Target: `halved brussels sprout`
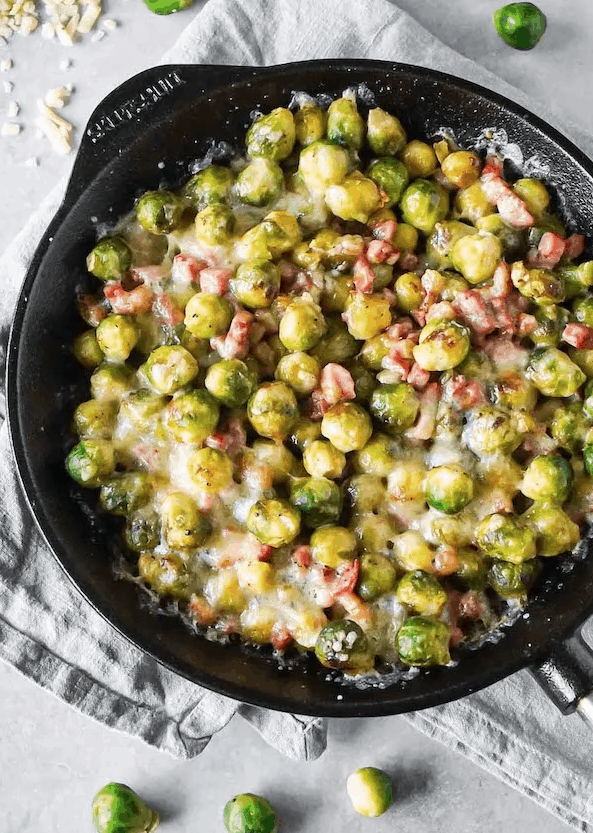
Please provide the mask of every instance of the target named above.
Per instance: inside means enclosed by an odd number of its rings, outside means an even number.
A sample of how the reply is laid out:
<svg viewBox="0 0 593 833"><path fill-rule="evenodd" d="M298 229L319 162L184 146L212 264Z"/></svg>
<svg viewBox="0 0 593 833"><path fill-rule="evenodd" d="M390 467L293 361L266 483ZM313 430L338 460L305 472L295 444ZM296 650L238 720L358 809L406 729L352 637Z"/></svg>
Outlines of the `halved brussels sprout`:
<svg viewBox="0 0 593 833"><path fill-rule="evenodd" d="M357 221L361 223L366 223L370 215L380 206L380 195L377 186L373 180L365 177L356 170L338 184L329 185L325 193L325 202L334 215L346 221Z"/></svg>
<svg viewBox="0 0 593 833"><path fill-rule="evenodd" d="M387 556L366 551L361 557L360 561L359 576L356 591L363 601L370 602L391 591L395 585L397 574L397 569L394 563Z"/></svg>
<svg viewBox="0 0 593 833"><path fill-rule="evenodd" d="M66 468L68 473L79 485L89 488L97 487L113 472L115 465L113 446L107 440L89 438L81 441L73 447L66 459Z"/></svg>
<svg viewBox="0 0 593 833"><path fill-rule="evenodd" d="M252 393L256 383L248 366L242 361L238 359L226 359L211 365L207 372L204 384L210 394L224 405L231 408L237 408L244 404Z"/></svg>
<svg viewBox="0 0 593 833"><path fill-rule="evenodd" d="M478 155L472 151L460 150L448 154L441 164L441 169L446 178L454 185L458 188L466 188L476 182L480 174L481 165L481 161Z"/></svg>
<svg viewBox="0 0 593 833"><path fill-rule="evenodd" d="M295 130L297 140L304 148L316 141L323 139L326 130L327 116L326 112L313 101L305 101L294 114Z"/></svg>
<svg viewBox="0 0 593 833"><path fill-rule="evenodd" d="M408 173L405 167L401 161L397 159L389 157L383 157L372 162L367 171L367 176L376 183L387 196L388 198L386 205L392 206L398 203L409 181Z"/></svg>
<svg viewBox="0 0 593 833"><path fill-rule="evenodd" d="M173 491L168 493L161 502L160 509L164 538L171 549L193 549L204 543L211 533L211 524L208 518L202 514L194 500L187 494L181 491Z"/></svg>
<svg viewBox="0 0 593 833"><path fill-rule="evenodd" d="M100 322L96 330L97 343L104 354L108 359L119 362L124 362L129 356L139 339L139 329L132 316L120 314L110 314Z"/></svg>
<svg viewBox="0 0 593 833"><path fill-rule="evenodd" d="M391 316L389 300L381 295L356 292L350 296L344 316L349 332L357 340L367 340L377 335L391 324Z"/></svg>
<svg viewBox="0 0 593 833"><path fill-rule="evenodd" d="M231 322L232 314L231 306L226 299L213 294L198 292L189 299L185 311L185 326L195 337L208 339L224 334L228 329Z"/></svg>
<svg viewBox="0 0 593 833"><path fill-rule="evenodd" d="M351 674L362 674L371 670L374 663L374 656L366 636L358 624L349 619L333 620L320 631L315 646L315 653L319 661L324 667L340 669Z"/></svg>
<svg viewBox="0 0 593 833"><path fill-rule="evenodd" d="M266 799L251 793L244 793L236 796L225 805L223 818L227 833L277 833L278 826L276 814L272 806Z"/></svg>
<svg viewBox="0 0 593 833"><path fill-rule="evenodd" d="M327 325L320 307L311 301L297 300L290 304L285 311L280 321L279 332L279 337L282 343L289 351L307 351L314 347L326 331Z"/></svg>
<svg viewBox="0 0 593 833"><path fill-rule="evenodd" d="M227 244L231 241L235 227L235 216L232 210L226 205L219 203L213 203L200 210L195 218L194 223L195 233L197 240L210 246L222 245Z"/></svg>
<svg viewBox="0 0 593 833"><path fill-rule="evenodd" d="M544 557L555 556L573 549L580 539L580 532L579 527L560 507L539 501L544 499L538 499L521 517L522 522L528 526L535 534L537 554Z"/></svg>
<svg viewBox="0 0 593 833"><path fill-rule="evenodd" d="M207 390L191 390L189 391L181 391L175 394L168 405L165 412L164 421L167 428L174 440L185 443L201 443L215 430L220 414L219 405Z"/></svg>
<svg viewBox="0 0 593 833"><path fill-rule="evenodd" d="M346 464L346 459L344 454L334 446L331 442L322 440L316 440L307 445L303 452L303 464L307 472L314 478L325 478L334 479L340 477Z"/></svg>
<svg viewBox="0 0 593 833"><path fill-rule="evenodd" d="M534 500L562 504L567 500L573 485L574 477L571 463L559 454L549 454L535 457L529 465L524 474L521 490L524 495Z"/></svg>
<svg viewBox="0 0 593 833"><path fill-rule="evenodd" d="M228 487L232 480L233 467L229 457L223 450L207 447L196 450L187 461L187 473L193 485L203 493L211 496L219 494Z"/></svg>
<svg viewBox="0 0 593 833"><path fill-rule="evenodd" d="M373 152L378 156L394 156L402 151L406 143L406 133L399 119L393 115L380 108L373 108L369 110L367 121L367 140Z"/></svg>
<svg viewBox="0 0 593 833"><path fill-rule="evenodd" d="M371 420L367 412L360 406L351 402L341 402L329 409L324 415L321 426L321 432L336 448L345 453L355 450L361 449L366 445L372 434L372 427Z"/></svg>
<svg viewBox="0 0 593 833"><path fill-rule="evenodd" d="M251 260L239 265L235 277L231 279L230 286L235 296L240 303L253 309L266 308L270 306L277 294L280 287L280 273L278 267L269 261L263 260Z"/></svg>
<svg viewBox="0 0 593 833"><path fill-rule="evenodd" d="M346 149L326 141L315 141L302 150L299 157L299 172L309 191L314 194L323 194L329 186L341 183L347 175L350 165L349 155Z"/></svg>
<svg viewBox="0 0 593 833"><path fill-rule="evenodd" d="M461 273L467 281L473 284L481 283L491 278L502 255L502 245L500 239L494 235L484 232L480 232L475 235L466 235L459 238L452 246L450 252L450 259L453 267Z"/></svg>
<svg viewBox="0 0 593 833"><path fill-rule="evenodd" d="M313 560L325 566L335 569L345 562L353 560L356 556L356 539L352 531L340 526L322 526L312 533L310 541L310 547Z"/></svg>
<svg viewBox="0 0 593 833"><path fill-rule="evenodd" d="M266 158L256 157L238 174L235 186L235 192L240 201L248 205L259 207L267 205L276 200L284 190L284 175L278 164Z"/></svg>
<svg viewBox="0 0 593 833"><path fill-rule="evenodd" d="M494 560L488 574L488 583L497 594L504 598L515 598L524 600L537 575L537 564L534 560L520 563L514 563L503 560Z"/></svg>
<svg viewBox="0 0 593 833"><path fill-rule="evenodd" d="M150 499L153 489L152 478L145 472L138 471L120 473L116 474L108 479L102 486L100 492L100 503L103 509L117 515L126 516L145 505Z"/></svg>
<svg viewBox="0 0 593 833"><path fill-rule="evenodd" d="M228 204L230 199L232 186L235 180L235 175L231 168L217 165L210 165L200 171L189 180L184 187L183 192L184 197L196 208L200 210L208 205L221 203Z"/></svg>

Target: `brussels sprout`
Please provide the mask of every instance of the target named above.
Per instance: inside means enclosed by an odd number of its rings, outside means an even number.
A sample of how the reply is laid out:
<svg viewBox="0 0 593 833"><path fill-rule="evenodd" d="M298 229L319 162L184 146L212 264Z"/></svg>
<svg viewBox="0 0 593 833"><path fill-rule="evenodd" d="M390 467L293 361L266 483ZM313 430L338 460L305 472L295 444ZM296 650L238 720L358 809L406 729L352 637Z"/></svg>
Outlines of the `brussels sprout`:
<svg viewBox="0 0 593 833"><path fill-rule="evenodd" d="M170 402L165 412L164 420L168 430L175 441L185 443L201 443L215 430L220 414L220 408L214 398L205 390L192 390L176 393Z"/></svg>
<svg viewBox="0 0 593 833"><path fill-rule="evenodd" d="M352 561L356 556L356 539L352 531L340 526L322 526L312 533L310 541L311 553L313 560L323 565L334 569L347 561Z"/></svg>
<svg viewBox="0 0 593 833"><path fill-rule="evenodd" d="M407 223L399 222L393 240L393 245L401 251L408 252L414 252L418 244L418 237L419 237L417 229Z"/></svg>
<svg viewBox="0 0 593 833"><path fill-rule="evenodd" d="M215 203L206 206L196 215L194 223L195 227L195 235L198 241L210 246L221 245L229 243L232 238L235 226L235 217L232 210L228 206L219 203Z"/></svg>
<svg viewBox="0 0 593 833"><path fill-rule="evenodd" d="M586 294L589 287L593 286L593 261L587 261L578 265L567 263L557 267L556 271L564 281L566 298L573 298Z"/></svg>
<svg viewBox="0 0 593 833"><path fill-rule="evenodd" d="M130 390L133 380L133 369L127 366L107 364L101 364L94 372L91 377L90 383L92 396L97 399L108 399L117 400L122 398Z"/></svg>
<svg viewBox="0 0 593 833"><path fill-rule="evenodd" d="M137 428L144 429L151 420L162 412L168 401L166 396L156 394L145 388L129 393L122 401L120 407L120 416Z"/></svg>
<svg viewBox="0 0 593 833"><path fill-rule="evenodd" d="M233 467L230 459L224 451L208 447L204 447L194 452L187 462L187 473L193 485L202 492L209 495L218 494L228 487L232 480Z"/></svg>
<svg viewBox="0 0 593 833"><path fill-rule="evenodd" d="M388 356L393 341L387 333L382 332L366 340L360 350L358 357L365 367L374 371L378 371L382 369L383 365L383 360ZM376 386L375 382L372 389Z"/></svg>
<svg viewBox="0 0 593 833"><path fill-rule="evenodd" d="M400 157L406 168L411 179L419 177L425 177L434 172L437 167L437 157L432 147L427 143L417 140L412 140L406 144L400 154Z"/></svg>
<svg viewBox="0 0 593 833"><path fill-rule="evenodd" d="M279 337L283 345L290 351L306 351L314 347L319 341L327 329L327 324L319 306L313 302L301 300L297 300L290 304L281 319L279 329Z"/></svg>
<svg viewBox="0 0 593 833"><path fill-rule="evenodd" d="M252 393L256 383L247 365L239 359L226 359L209 366L204 383L210 394L224 405L231 408L237 408L244 404Z"/></svg>
<svg viewBox="0 0 593 833"><path fill-rule="evenodd" d="M123 239L117 236L102 238L87 257L86 264L88 271L100 279L106 281L120 279L130 267L132 262L132 254L130 248Z"/></svg>
<svg viewBox="0 0 593 833"><path fill-rule="evenodd" d="M266 115L261 116L256 119L247 132L246 137L247 152L252 157L264 157L278 163L287 158L292 151L295 141L295 127L293 114L287 108L276 108Z"/></svg>
<svg viewBox="0 0 593 833"><path fill-rule="evenodd" d="M572 306L572 314L575 321L585 324L588 326L593 327L593 297L589 296L582 298L575 301Z"/></svg>
<svg viewBox="0 0 593 833"><path fill-rule="evenodd" d="M477 545L488 556L516 563L520 563L535 557L536 551L535 536L532 530L522 524L516 517L497 514L492 514L485 517L478 526L475 535Z"/></svg>
<svg viewBox="0 0 593 833"><path fill-rule="evenodd" d="M419 400L413 387L406 382L391 384L386 384L376 388L371 397L369 407L372 416L382 424L389 433L400 434L413 425L416 419L420 406Z"/></svg>
<svg viewBox="0 0 593 833"><path fill-rule="evenodd" d="M108 441L100 439L85 439L73 447L66 459L66 469L68 473L79 485L90 488L98 487L113 472L115 464L113 447Z"/></svg>
<svg viewBox="0 0 593 833"><path fill-rule="evenodd" d="M300 396L308 396L317 387L321 368L317 359L304 352L299 351L287 355L280 359L275 372L275 378L286 383Z"/></svg>
<svg viewBox="0 0 593 833"><path fill-rule="evenodd" d="M507 371L498 379L490 383L488 390L490 400L495 404L511 410L519 410L532 411L535 406L538 394L536 388L529 382L519 372Z"/></svg>
<svg viewBox="0 0 593 833"><path fill-rule="evenodd" d="M342 501L340 489L335 483L324 477L310 477L308 478L299 478L292 481L290 488L290 503L299 510L305 523L310 527L314 528L337 521L341 513Z"/></svg>
<svg viewBox="0 0 593 833"><path fill-rule="evenodd" d="M292 389L282 382L275 382L261 385L248 401L247 414L253 428L262 436L283 441L298 417L298 409L296 399Z"/></svg>
<svg viewBox="0 0 593 833"><path fill-rule="evenodd" d="M245 453L250 457L258 464L267 467L272 473L274 483L280 483L284 482L291 476L302 471L298 462L291 452L283 445L274 441L258 439L253 442L251 449L247 449Z"/></svg>
<svg viewBox="0 0 593 833"><path fill-rule="evenodd" d="M446 269L451 266L450 251L457 241L466 236L478 234L477 230L472 226L456 220L444 220L435 224L434 229L427 240L426 247L426 252L429 265L436 269Z"/></svg>
<svg viewBox="0 0 593 833"><path fill-rule="evenodd" d="M377 553L367 552L362 555L360 562L359 576L356 591L363 601L370 602L374 601L382 595L391 591L395 585L397 570L393 562L387 557Z"/></svg>
<svg viewBox="0 0 593 833"><path fill-rule="evenodd" d="M533 300L536 304L556 304L565 300L565 287L563 279L549 270L545 269L527 269L522 261L516 261L511 268L511 279L514 285L522 295Z"/></svg>
<svg viewBox="0 0 593 833"><path fill-rule="evenodd" d="M152 493L152 482L150 476L144 472L138 471L117 474L107 480L102 486L100 492L100 503L103 509L117 515L126 516L147 503Z"/></svg>
<svg viewBox="0 0 593 833"><path fill-rule="evenodd" d="M423 667L441 665L447 665L451 659L449 651L450 630L443 622L426 616L414 616L407 620L398 631L396 638L396 647L400 660L406 665Z"/></svg>
<svg viewBox="0 0 593 833"><path fill-rule="evenodd" d="M378 156L395 156L404 149L406 142L406 133L398 118L380 108L374 108L369 111L367 121L367 140L373 152Z"/></svg>
<svg viewBox="0 0 593 833"><path fill-rule="evenodd" d="M199 338L209 339L223 334L228 330L232 316L232 310L228 300L213 294L198 292L191 297L186 306L184 324L191 334Z"/></svg>
<svg viewBox="0 0 593 833"><path fill-rule="evenodd" d="M278 267L269 261L261 260L254 260L241 264L238 268L235 276L230 283L231 288L236 298L244 305L254 309L269 307L276 296L280 286L280 273Z"/></svg>
<svg viewBox="0 0 593 833"><path fill-rule="evenodd" d="M449 210L449 198L447 193L438 183L423 179L418 179L411 183L405 190L400 201L400 205L404 221L428 235L433 229L437 222L444 220Z"/></svg>
<svg viewBox="0 0 593 833"><path fill-rule="evenodd" d="M573 486L574 476L570 462L559 454L551 454L536 456L529 465L525 472L521 489L524 495L534 500L563 504L567 499Z"/></svg>
<svg viewBox="0 0 593 833"><path fill-rule="evenodd" d="M550 195L544 183L538 179L530 178L521 178L514 183L513 188L514 191L526 205L528 210L535 218L539 218L547 210L550 200Z"/></svg>
<svg viewBox="0 0 593 833"><path fill-rule="evenodd" d="M476 220L476 226L480 232L489 233L495 235L500 241L502 246L503 256L509 260L513 260L521 254L525 247L525 235L523 230L516 229L507 222L498 214L490 214Z"/></svg>
<svg viewBox="0 0 593 833"><path fill-rule="evenodd" d="M395 546L395 541L398 535L394 522L388 517L368 513L366 514L353 516L350 523L350 527L355 534L362 550L369 552L374 552L387 555L391 553Z"/></svg>
<svg viewBox="0 0 593 833"><path fill-rule="evenodd" d="M127 517L125 531L125 538L127 546L133 551L138 553L154 549L160 543L161 535L160 518L154 510L145 508Z"/></svg>
<svg viewBox="0 0 593 833"><path fill-rule="evenodd" d="M288 442L299 451L303 453L306 448L313 442L319 439L321 435L321 426L320 422L313 421L305 417L301 417L296 420L291 429L288 436Z"/></svg>
<svg viewBox="0 0 593 833"><path fill-rule="evenodd" d="M302 103L299 109L294 115L296 138L299 143L304 147L322 139L325 134L327 119L327 113L312 101Z"/></svg>
<svg viewBox="0 0 593 833"><path fill-rule="evenodd" d="M413 530L409 530L399 535L396 540L394 552L395 558L400 567L407 571L421 570L428 572L432 570L432 565L434 556L434 552L429 546L423 537L419 532Z"/></svg>
<svg viewBox="0 0 593 833"><path fill-rule="evenodd" d="M538 322L535 329L528 335L536 346L549 347L555 347L559 345L565 327L569 320L569 313L565 308L557 305L549 304L543 304L536 307L534 314Z"/></svg>
<svg viewBox="0 0 593 833"><path fill-rule="evenodd" d="M324 310L330 312L343 312L346 308L350 293L353 288L354 275L348 274L344 274L326 273L321 296L321 305Z"/></svg>
<svg viewBox="0 0 593 833"><path fill-rule="evenodd" d="M354 382L355 388L355 399L365 402L369 400L372 394L376 384L374 375L359 361L355 360L349 362L345 365L351 376Z"/></svg>
<svg viewBox="0 0 593 833"><path fill-rule="evenodd" d="M522 522L535 533L537 555L545 557L554 556L573 549L580 539L580 533L579 526L558 506L551 505L545 502L535 502L521 517ZM545 501L545 496L537 499Z"/></svg>
<svg viewBox="0 0 593 833"><path fill-rule="evenodd" d="M391 313L388 299L378 294L368 294L357 292L350 297L344 317L350 333L355 339L365 340L377 335L391 323Z"/></svg>
<svg viewBox="0 0 593 833"><path fill-rule="evenodd" d="M142 552L138 560L138 574L156 592L162 596L170 596L178 599L189 600L194 589L194 582L186 564L180 556L173 553L163 555L149 552Z"/></svg>
<svg viewBox="0 0 593 833"><path fill-rule="evenodd" d="M386 499L386 490L381 478L376 475L368 474L359 474L353 476L348 482L346 489L347 500L354 515L360 515L364 513L369 513L380 514L384 503Z"/></svg>
<svg viewBox="0 0 593 833"><path fill-rule="evenodd" d="M104 354L98 343L94 329L89 329L78 335L74 340L72 347L73 354L78 362L85 367L90 369L94 368L100 364L104 358Z"/></svg>
<svg viewBox="0 0 593 833"><path fill-rule="evenodd" d="M184 208L182 199L172 192L164 190L146 192L138 201L135 209L136 217L141 226L152 234L168 234L176 229L180 224Z"/></svg>
<svg viewBox="0 0 593 833"><path fill-rule="evenodd" d="M488 563L480 553L475 550L468 548L460 548L456 553L458 564L455 575L464 585L473 590L483 590L486 582L488 571Z"/></svg>
<svg viewBox="0 0 593 833"><path fill-rule="evenodd" d="M390 497L396 500L417 500L424 499L424 481L426 474L426 470L422 462L412 459L403 459L395 462L388 474L388 490Z"/></svg>
<svg viewBox="0 0 593 833"><path fill-rule="evenodd" d="M460 238L451 246L450 257L453 267L461 273L467 281L473 284L478 284L491 278L494 273L496 267L502 256L502 244L498 237L484 232L480 232L476 235L467 235Z"/></svg>
<svg viewBox="0 0 593 833"><path fill-rule="evenodd" d="M259 225L265 238L266 245L269 251L274 258L295 248L301 242L301 233L297 219L294 215L287 211L276 210L267 214Z"/></svg>
<svg viewBox="0 0 593 833"><path fill-rule="evenodd" d="M537 572L537 564L534 560L522 563L513 563L502 560L494 560L488 574L488 582L494 591L504 598L514 598L525 599L528 591L535 579Z"/></svg>
<svg viewBox="0 0 593 833"><path fill-rule="evenodd" d="M357 404L349 402L341 402L329 409L324 415L321 426L321 432L323 436L330 440L334 446L344 453L362 448L366 445L372 434L372 426L370 418L367 412Z"/></svg>
<svg viewBox="0 0 593 833"><path fill-rule="evenodd" d="M307 472L314 478L325 478L334 479L340 477L346 464L346 460L345 455L328 441L320 440L316 440L307 445L303 452L303 464Z"/></svg>
<svg viewBox="0 0 593 833"><path fill-rule="evenodd" d="M171 549L192 549L204 543L211 533L211 524L207 517L201 513L195 501L188 495L181 491L171 491L161 502L160 509L164 538Z"/></svg>
<svg viewBox="0 0 593 833"><path fill-rule="evenodd" d="M568 349L568 354L571 361L579 367L585 374L588 379L593 378L593 349L577 349L572 347Z"/></svg>
<svg viewBox="0 0 593 833"><path fill-rule="evenodd" d="M235 186L236 195L242 203L258 207L268 205L279 197L284 188L284 175L278 164L266 158L255 158L238 175Z"/></svg>
<svg viewBox="0 0 593 833"><path fill-rule="evenodd" d="M459 512L474 498L474 486L472 477L459 465L443 465L433 468L427 473L425 486L426 500L430 506L446 514L455 514Z"/></svg>
<svg viewBox="0 0 593 833"><path fill-rule="evenodd" d="M494 213L496 209L494 205L488 201L481 186L480 182L476 182L468 187L461 190L455 195L455 212L458 218L462 219L466 219L475 224L479 219Z"/></svg>
<svg viewBox="0 0 593 833"><path fill-rule="evenodd" d="M414 612L429 616L438 616L447 602L447 592L434 577L420 570L416 570L403 576L397 586L396 594L399 601Z"/></svg>
<svg viewBox="0 0 593 833"><path fill-rule="evenodd" d="M126 360L137 343L139 338L139 330L133 318L127 315L111 314L100 322L96 330L97 343L107 358L121 363Z"/></svg>
<svg viewBox="0 0 593 833"><path fill-rule="evenodd" d="M230 199L232 186L235 180L235 174L230 168L216 165L210 165L199 172L188 181L183 190L184 197L196 208L200 210L209 205L216 204L228 204Z"/></svg>
<svg viewBox="0 0 593 833"><path fill-rule="evenodd" d="M340 364L346 361L357 353L358 349L358 345L356 341L349 331L347 327L341 320L330 317L326 319L327 329L325 333L311 351L311 353L319 362L323 366L329 363L336 363Z"/></svg>
<svg viewBox="0 0 593 833"><path fill-rule="evenodd" d="M537 224L530 226L527 230L527 244L529 248L537 249L544 234L550 231L555 233L562 237L567 236L566 229L558 217L545 214L537 219Z"/></svg>
<svg viewBox="0 0 593 833"><path fill-rule="evenodd" d="M117 404L112 400L92 399L79 404L74 413L73 421L75 430L81 438L111 439L117 416Z"/></svg>
<svg viewBox="0 0 593 833"><path fill-rule="evenodd" d="M352 148L360 151L364 142L366 126L358 111L355 100L345 97L334 100L329 107L327 117L327 136L329 140Z"/></svg>
<svg viewBox="0 0 593 833"><path fill-rule="evenodd" d="M356 170L339 184L330 185L325 192L325 202L334 215L348 221L355 220L362 223L366 223L369 217L380 205L380 195L377 186L373 180L364 177Z"/></svg>
<svg viewBox="0 0 593 833"><path fill-rule="evenodd" d="M467 423L463 433L463 441L471 451L479 457L495 454L508 454L515 450L521 442L521 436L513 423L509 414L498 408L491 406L479 406L469 413Z"/></svg>
<svg viewBox="0 0 593 833"><path fill-rule="evenodd" d="M458 188L466 188L476 182L480 174L481 161L478 155L472 151L460 150L448 154L441 164L441 169L446 178L454 185Z"/></svg>
<svg viewBox="0 0 593 833"><path fill-rule="evenodd" d="M299 159L299 172L309 191L314 194L323 194L329 186L341 183L347 175L350 165L349 155L346 149L326 141L315 141L301 151Z"/></svg>
<svg viewBox="0 0 593 833"><path fill-rule="evenodd" d="M364 817L378 817L385 813L392 803L392 785L387 775L380 770L373 767L366 767L358 769L347 778L347 791L355 811Z"/></svg>
<svg viewBox="0 0 593 833"><path fill-rule="evenodd" d="M401 454L401 448L397 441L393 438L381 433L376 433L363 447L354 454L353 459L354 466L357 472L375 475L379 477L387 477Z"/></svg>
<svg viewBox="0 0 593 833"><path fill-rule="evenodd" d="M158 812L148 808L137 794L126 785L114 782L110 782L100 789L95 795L92 802L92 815L93 823L97 833L151 833L159 826L160 816Z"/></svg>
<svg viewBox="0 0 593 833"><path fill-rule="evenodd" d="M278 826L276 814L272 806L266 799L251 793L238 794L226 804L224 810L224 823L228 833L277 833Z"/></svg>
<svg viewBox="0 0 593 833"><path fill-rule="evenodd" d="M470 347L469 330L453 319L433 319L423 327L419 339L419 343L413 349L413 355L416 362L424 369L430 371L437 370L441 371L451 369L460 364L467 356Z"/></svg>
<svg viewBox="0 0 593 833"><path fill-rule="evenodd" d="M387 205L391 206L398 203L406 186L408 185L409 179L408 173L402 162L397 159L388 157L384 157L373 161L367 171L367 176L377 184L383 192L387 195L388 199Z"/></svg>
<svg viewBox="0 0 593 833"><path fill-rule="evenodd" d="M396 281L394 286L398 307L405 312L410 312L418 308L421 304L424 298L424 292L420 276L412 272L401 274Z"/></svg>
<svg viewBox="0 0 593 833"><path fill-rule="evenodd" d="M550 432L552 436L560 446L574 452L581 447L585 438L590 423L583 412L582 406L580 402L572 402L557 408L553 412L550 424Z"/></svg>
<svg viewBox="0 0 593 833"><path fill-rule="evenodd" d="M349 619L333 620L320 631L315 647L315 653L319 661L324 667L341 669L351 674L362 674L371 670L374 663L374 656L366 636L358 624Z"/></svg>
<svg viewBox="0 0 593 833"><path fill-rule="evenodd" d="M540 392L547 396L554 397L568 397L574 394L586 379L585 374L571 360L566 354L557 348L536 348L532 353L526 371L527 376Z"/></svg>
<svg viewBox="0 0 593 833"><path fill-rule="evenodd" d="M295 508L285 501L274 499L261 499L252 506L247 517L247 528L264 544L277 548L288 544L295 539L299 533L301 520L300 514Z"/></svg>
<svg viewBox="0 0 593 833"><path fill-rule="evenodd" d="M162 394L172 394L189 384L196 376L198 372L198 366L195 360L186 349L178 345L160 347L152 352L141 369L152 388Z"/></svg>

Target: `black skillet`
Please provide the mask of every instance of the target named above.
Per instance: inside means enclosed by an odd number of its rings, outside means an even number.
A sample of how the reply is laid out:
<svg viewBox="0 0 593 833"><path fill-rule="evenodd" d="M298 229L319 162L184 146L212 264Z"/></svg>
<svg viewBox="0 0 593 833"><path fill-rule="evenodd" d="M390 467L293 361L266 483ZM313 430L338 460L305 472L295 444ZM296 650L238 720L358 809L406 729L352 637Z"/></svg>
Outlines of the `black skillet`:
<svg viewBox="0 0 593 833"><path fill-rule="evenodd" d="M88 123L64 200L37 249L18 302L9 345L7 394L11 437L22 484L37 523L63 569L87 599L122 635L175 672L227 696L279 710L323 716L371 716L417 710L452 700L482 688L523 667L528 667L564 713L572 712L593 687L593 662L577 632L593 608L593 563L587 541L580 555L549 559L524 617L502 629L499 640L486 642L478 649L460 648L453 666L424 672L382 688L362 689L341 685L311 665L282 670L270 657L233 645L217 645L191 633L178 617L154 616L140 601L140 592L134 584L113 578L112 562L117 536L113 526L96 512L96 493L79 493L65 474L63 461L73 403L88 398L88 380L69 354L68 345L82 328L75 304L75 288L84 274L85 256L96 240L97 224L110 224L130 209L139 193L166 184L174 187L188 178L191 163L205 154L212 138L236 144L242 140L253 110L287 105L295 89L335 96L348 86L365 83L379 105L398 113L413 136L431 138L448 127L462 146L471 146L485 129L503 130L527 158L536 155L549 169L552 192L558 182L570 207L570 227L587 233L593 226L593 165L574 145L526 110L474 84L419 67L382 62L333 60L262 68L171 66L153 68L127 81L101 102ZM588 700L584 698L579 709L587 713Z"/></svg>

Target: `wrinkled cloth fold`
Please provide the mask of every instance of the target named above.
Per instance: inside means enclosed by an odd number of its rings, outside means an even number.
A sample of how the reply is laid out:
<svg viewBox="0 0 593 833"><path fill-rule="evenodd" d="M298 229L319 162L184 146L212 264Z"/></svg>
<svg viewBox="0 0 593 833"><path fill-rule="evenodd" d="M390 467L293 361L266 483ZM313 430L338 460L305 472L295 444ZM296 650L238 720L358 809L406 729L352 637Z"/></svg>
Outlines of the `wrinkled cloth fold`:
<svg viewBox="0 0 593 833"><path fill-rule="evenodd" d="M237 712L250 722L270 744L295 759L314 759L325 750L327 725L324 720L272 712L232 701L190 683L149 658L113 630L71 586L40 537L19 490L5 423L0 433L0 657L34 681L84 713L113 728L124 731L180 758L199 754L214 733L224 728ZM299 60L342 57L382 59L423 65L471 80L500 93L537 113L574 141L586 154L593 155L593 141L581 128L558 118L552 111L443 44L388 0L240 0L210 0L160 62L241 65L270 65ZM591 734L576 716L563 719L525 671L455 703L408 715L406 719L419 729L465 755L531 797L580 831L593 832L593 777L590 766ZM59 205L66 184L61 184L51 193L0 261L0 349L5 352L9 323L20 286L37 243Z"/></svg>

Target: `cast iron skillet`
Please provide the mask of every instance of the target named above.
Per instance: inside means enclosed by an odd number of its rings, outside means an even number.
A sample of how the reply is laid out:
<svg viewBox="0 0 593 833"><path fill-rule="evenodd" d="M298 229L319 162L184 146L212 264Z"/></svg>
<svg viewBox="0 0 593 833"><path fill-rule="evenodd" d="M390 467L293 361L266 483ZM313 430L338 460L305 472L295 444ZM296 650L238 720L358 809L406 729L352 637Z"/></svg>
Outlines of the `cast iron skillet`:
<svg viewBox="0 0 593 833"><path fill-rule="evenodd" d="M267 110L288 103L294 90L336 95L350 85L365 82L379 105L399 113L413 136L433 137L443 127L451 128L460 144L469 147L485 128L503 129L527 158L537 154L567 196L573 228L588 232L593 226L593 164L571 143L526 110L472 83L420 67L382 62L333 60L262 68L171 66L153 68L124 83L102 102L89 120L63 203L37 249L18 303L9 346L7 395L11 436L23 489L41 531L63 569L87 599L120 633L175 672L224 695L275 709L323 716L372 716L416 710L446 702L478 690L527 665L565 713L571 712L593 687L587 668L586 648L574 634L593 609L593 564L589 540L578 557L550 559L525 616L502 630L499 640L487 642L477 650L462 648L454 666L426 671L386 687L363 690L340 684L312 665L285 670L268 657L234 645L222 646L192 634L177 617L156 617L142 604L137 586L112 576L112 558L117 536L111 523L96 514L96 492L80 494L64 471L67 428L75 402L88 398L88 380L69 353L68 345L82 328L75 304L75 287L84 275L85 256L96 240L97 224L108 224L130 210L139 192L166 184L174 187L189 177L191 163L205 153L212 137L239 144L256 108Z"/></svg>

